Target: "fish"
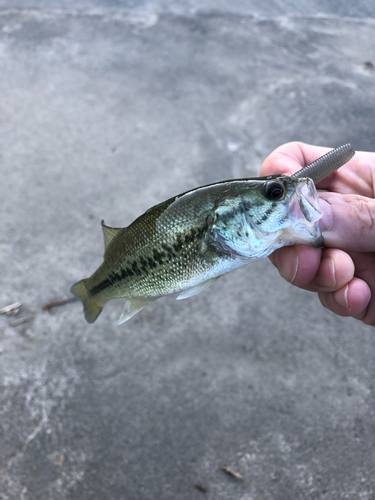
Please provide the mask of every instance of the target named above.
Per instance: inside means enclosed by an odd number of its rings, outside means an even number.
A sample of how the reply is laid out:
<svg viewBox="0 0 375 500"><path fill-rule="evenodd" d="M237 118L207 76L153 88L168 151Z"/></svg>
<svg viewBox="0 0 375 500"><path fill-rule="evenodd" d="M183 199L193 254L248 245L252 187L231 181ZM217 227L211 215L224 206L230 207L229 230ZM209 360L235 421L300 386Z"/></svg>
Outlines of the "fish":
<svg viewBox="0 0 375 500"><path fill-rule="evenodd" d="M163 296L179 293L178 299L188 298L204 290L217 278L251 262L265 257L281 246L300 243L321 246L323 241L318 222L321 216L315 185L309 178L293 179L278 176L274 178L243 179L220 182L185 192L151 208L126 228L112 228L102 223L105 249L103 262L91 277L80 281L71 288L72 293L83 302L86 321L90 323L95 321L108 300L123 297L127 299L119 323L126 321L152 301Z"/></svg>
<svg viewBox="0 0 375 500"><path fill-rule="evenodd" d="M277 249L286 245L303 244L319 247L324 244L319 222L321 215L316 187L312 178L316 173L310 168L308 177L277 175L245 179L227 180L189 190L152 207L127 227L115 228L102 224L105 248L103 262L90 277L79 281L70 290L83 304L85 318L88 323L94 323L110 299L125 298L126 302L117 324L127 321L151 302L161 297L178 293L177 300L186 299L203 291L221 276L269 255ZM316 170L321 170L323 162L318 162Z"/></svg>

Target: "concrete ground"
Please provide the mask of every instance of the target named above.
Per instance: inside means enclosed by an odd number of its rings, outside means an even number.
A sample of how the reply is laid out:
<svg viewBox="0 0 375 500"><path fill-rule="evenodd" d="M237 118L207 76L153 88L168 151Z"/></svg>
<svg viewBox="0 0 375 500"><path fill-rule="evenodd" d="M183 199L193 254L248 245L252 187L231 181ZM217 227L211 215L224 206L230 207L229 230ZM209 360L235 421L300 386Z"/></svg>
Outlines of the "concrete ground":
<svg viewBox="0 0 375 500"><path fill-rule="evenodd" d="M101 219L111 226L125 226L151 206L184 190L223 179L257 175L263 159L277 146L291 139L335 147L349 141L358 150L375 150L375 2L368 0L354 2L295 0L282 1L177 0L111 1L67 0L0 0L0 308L19 301L23 306L0 316L1 368L2 373L0 500L224 500L375 499L375 331L354 320L337 317L321 307L316 296L286 284L267 260L255 263L222 278L208 291L180 303L172 297L156 301L124 325L116 326L124 301L111 302L94 325L86 324L78 302L42 311L44 303L69 297L70 284L92 273L101 262L103 250ZM227 464L244 479L232 477L219 468Z"/></svg>

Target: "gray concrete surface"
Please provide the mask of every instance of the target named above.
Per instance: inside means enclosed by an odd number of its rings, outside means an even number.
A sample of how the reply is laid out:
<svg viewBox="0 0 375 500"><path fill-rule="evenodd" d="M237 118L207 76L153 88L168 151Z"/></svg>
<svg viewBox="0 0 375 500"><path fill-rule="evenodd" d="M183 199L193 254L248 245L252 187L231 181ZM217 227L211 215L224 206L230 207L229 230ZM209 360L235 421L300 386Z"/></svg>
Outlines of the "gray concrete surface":
<svg viewBox="0 0 375 500"><path fill-rule="evenodd" d="M91 273L101 261L103 249L100 219L113 226L125 226L149 207L181 191L220 179L257 175L262 161L276 146L292 139L334 147L350 141L356 149L375 150L375 4L371 1L352 2L310 1L267 2L218 0L112 1L0 0L0 308L20 300L23 305L17 312L0 316L1 368L2 373L0 500L222 500L375 499L375 469L374 330L355 321L334 316L321 307L316 296L287 285L268 261L258 262L225 277L208 291L181 303L169 298L156 301L122 327L116 325L123 301L109 303L96 324L88 326L77 303L42 312L44 303L68 297L71 283ZM218 467L226 463L245 478L241 481L228 476Z"/></svg>

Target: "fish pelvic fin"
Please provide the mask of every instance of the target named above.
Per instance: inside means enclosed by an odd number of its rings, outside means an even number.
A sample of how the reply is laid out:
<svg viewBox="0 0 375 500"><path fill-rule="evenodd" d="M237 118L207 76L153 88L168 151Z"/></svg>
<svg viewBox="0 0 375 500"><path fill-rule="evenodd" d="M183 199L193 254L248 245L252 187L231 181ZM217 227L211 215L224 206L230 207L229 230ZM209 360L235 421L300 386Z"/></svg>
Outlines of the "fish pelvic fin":
<svg viewBox="0 0 375 500"><path fill-rule="evenodd" d="M155 299L130 298L126 300L125 304L124 309L118 321L118 324L121 324L128 320Z"/></svg>
<svg viewBox="0 0 375 500"><path fill-rule="evenodd" d="M177 300L182 300L191 297L200 293L211 285L217 278L211 278L190 288L185 290L181 293L180 293L176 299Z"/></svg>
<svg viewBox="0 0 375 500"><path fill-rule="evenodd" d="M84 312L85 318L88 323L93 323L97 318L101 312L104 306L98 303L89 293L85 285L86 280L84 279L71 286L71 293L79 299L83 304L84 308Z"/></svg>

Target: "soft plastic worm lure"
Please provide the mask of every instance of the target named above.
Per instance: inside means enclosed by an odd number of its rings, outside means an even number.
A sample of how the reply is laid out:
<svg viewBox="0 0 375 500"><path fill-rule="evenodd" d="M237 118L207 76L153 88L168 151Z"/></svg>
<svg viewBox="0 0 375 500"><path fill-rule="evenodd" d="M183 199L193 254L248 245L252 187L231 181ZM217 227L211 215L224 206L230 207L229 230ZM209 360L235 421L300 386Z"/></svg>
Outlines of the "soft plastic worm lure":
<svg viewBox="0 0 375 500"><path fill-rule="evenodd" d="M348 143L337 148L329 152L301 169L291 176L291 178L296 178L307 177L312 179L315 184L327 177L350 160L355 154L353 147Z"/></svg>

